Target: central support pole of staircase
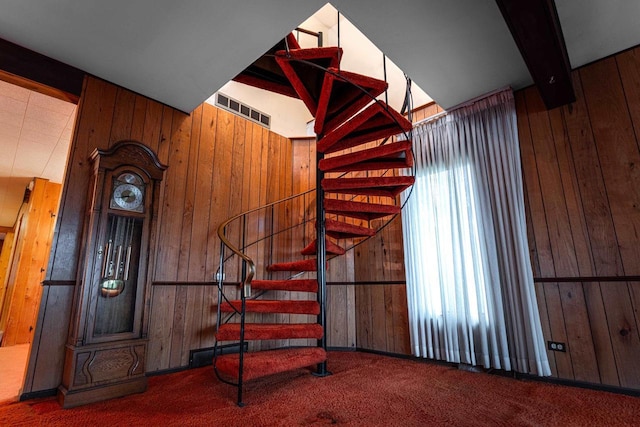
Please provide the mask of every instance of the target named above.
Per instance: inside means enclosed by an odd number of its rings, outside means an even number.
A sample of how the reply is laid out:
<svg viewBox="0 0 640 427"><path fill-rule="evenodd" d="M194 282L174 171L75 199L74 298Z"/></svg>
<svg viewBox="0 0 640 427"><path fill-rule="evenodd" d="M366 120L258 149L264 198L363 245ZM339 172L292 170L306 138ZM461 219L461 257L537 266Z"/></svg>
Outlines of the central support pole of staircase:
<svg viewBox="0 0 640 427"><path fill-rule="evenodd" d="M320 306L320 312L318 316L318 324L322 326L323 330L322 338L318 340L318 346L326 351L327 346L326 339L327 334L326 319L326 236L325 221L324 202L324 192L321 185L324 174L317 166L318 162L324 158L324 153L316 152L316 168L317 172L316 179L316 229L317 275L318 286L317 299ZM331 374L327 369L327 360L318 364L315 375L323 377Z"/></svg>

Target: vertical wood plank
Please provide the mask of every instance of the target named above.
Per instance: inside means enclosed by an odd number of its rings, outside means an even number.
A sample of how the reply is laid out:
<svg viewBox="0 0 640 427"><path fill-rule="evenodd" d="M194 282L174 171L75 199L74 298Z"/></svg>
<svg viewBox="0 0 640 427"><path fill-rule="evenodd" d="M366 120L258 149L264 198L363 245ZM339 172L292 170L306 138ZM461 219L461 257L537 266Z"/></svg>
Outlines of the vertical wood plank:
<svg viewBox="0 0 640 427"><path fill-rule="evenodd" d="M627 282L602 282L600 285L606 310L609 332L611 338L619 381L622 387L638 389L640 385L640 364L637 363L640 350L640 338L635 323L634 311L630 295L629 286Z"/></svg>
<svg viewBox="0 0 640 427"><path fill-rule="evenodd" d="M183 242L190 241L187 250L189 254L186 268L182 275L188 281L204 281L208 227L209 210L207 205L210 199L210 194L206 189L207 182L210 182L210 164L204 161L203 151L207 152L202 143L201 132L203 113L203 104L192 112L192 123L189 171L194 175L192 180L188 179L187 187L193 186L191 221L183 221L183 235L189 235L188 239L183 238ZM185 333L182 346L180 366L186 366L189 361L189 350L203 347L201 343L202 325L202 316L204 309L203 286L191 286L187 288L186 307Z"/></svg>
<svg viewBox="0 0 640 427"><path fill-rule="evenodd" d="M246 138L246 121L237 116L235 120L234 130L231 175L229 186L230 190L229 195L229 207L227 216L230 218L243 212L243 201L245 197L246 190L243 185L245 170L245 152L247 143ZM231 262L227 262L225 266L226 281L240 281L239 268L239 264L236 260ZM241 237L241 225L239 219L230 224L227 231L230 241L239 244Z"/></svg>
<svg viewBox="0 0 640 427"><path fill-rule="evenodd" d="M159 151L160 141L162 137L163 104L148 101L146 104L145 118L144 125L140 139L141 142L149 147L160 159Z"/></svg>
<svg viewBox="0 0 640 427"><path fill-rule="evenodd" d="M117 92L112 125L109 140L109 146L112 146L116 142L123 140L130 139L134 113L136 95L132 92L123 88L118 88Z"/></svg>
<svg viewBox="0 0 640 427"><path fill-rule="evenodd" d="M193 212L194 200L196 196L197 156L199 149L199 127L196 120L201 119L201 114L196 113L183 123L183 127L186 156L182 171L183 183L182 206L182 214L179 222L179 245L177 255L177 265L176 280L181 281L187 280L190 255L193 219ZM176 298L174 307L170 365L172 367L184 366L186 357L185 350L189 348L191 333L189 322L193 308L190 296L190 288L186 286L176 286Z"/></svg>
<svg viewBox="0 0 640 427"><path fill-rule="evenodd" d="M628 109L633 125L636 140L636 144L640 147L640 56L640 47L636 47L635 49L631 49L616 56L616 61L622 82L623 88Z"/></svg>
<svg viewBox="0 0 640 427"><path fill-rule="evenodd" d="M171 347L173 324L173 315L175 310L176 294L176 286L154 286L152 289L151 302L151 306L148 351L150 356L147 359L147 371L150 372L169 369L171 366Z"/></svg>
<svg viewBox="0 0 640 427"><path fill-rule="evenodd" d="M135 95L133 115L131 129L129 138L133 140L143 142L143 138L147 111L147 107L150 101L145 97L140 95Z"/></svg>
<svg viewBox="0 0 640 427"><path fill-rule="evenodd" d="M370 286L359 285L355 287L356 317L357 324L356 329L356 341L359 348L371 349L373 345L371 337L371 305ZM367 264L366 255L369 250L362 245L355 247L354 260L355 269L354 276L356 282L365 280Z"/></svg>
<svg viewBox="0 0 640 427"><path fill-rule="evenodd" d="M218 189L220 176L215 174L216 168L216 151L221 140L218 136L218 120L222 120L221 115L222 111L209 105L205 104L203 109L203 113L201 135L201 144L204 157L200 158L200 161L210 165L205 167L202 185L203 191L207 192L206 197L203 196L202 205L202 209L208 209L208 236L206 248L206 264L205 268L206 276L210 279L215 278L215 273L219 265L219 242L216 234L219 218L215 213L217 209L215 203L220 201L214 199L215 194Z"/></svg>
<svg viewBox="0 0 640 427"><path fill-rule="evenodd" d="M310 169L311 167L311 146L316 141L308 140L297 140L293 142L293 158L292 162L293 176L293 194L299 194L315 186L315 182L311 181ZM293 237L291 241L290 253L292 254L292 259L302 259L298 252L307 245L307 232L308 226L303 224L308 218L308 205L312 204L309 196L301 198L296 198L293 203L293 209L292 216L294 224L302 224L304 225L296 227L293 231ZM306 321L307 317L303 315L290 315L290 322L294 323ZM296 292L291 292L290 299L308 299L307 293ZM293 339L289 341L291 345L305 345L307 340L295 340ZM310 278L309 273L300 278Z"/></svg>
<svg viewBox="0 0 640 427"><path fill-rule="evenodd" d="M191 125L191 118L179 112L174 112L173 117L170 144L169 166L165 174L163 198L161 202L162 216L163 221L160 226L157 263L155 277L159 281L175 281L178 277L178 265L175 261L179 258L186 189L186 180L181 178L187 175Z"/></svg>
<svg viewBox="0 0 640 427"><path fill-rule="evenodd" d="M69 324L73 295L74 286L45 286L42 295L35 334L36 340L32 343L24 385L22 393L27 393L36 391L55 389L62 381L62 369L64 362L65 347L68 329L60 326Z"/></svg>

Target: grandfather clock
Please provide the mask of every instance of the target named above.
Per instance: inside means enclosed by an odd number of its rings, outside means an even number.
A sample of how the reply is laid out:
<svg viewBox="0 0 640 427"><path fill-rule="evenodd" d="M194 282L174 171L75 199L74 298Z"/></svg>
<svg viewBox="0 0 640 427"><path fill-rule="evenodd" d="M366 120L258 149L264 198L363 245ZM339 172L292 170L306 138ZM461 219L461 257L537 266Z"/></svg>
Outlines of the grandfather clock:
<svg viewBox="0 0 640 427"><path fill-rule="evenodd" d="M93 168L90 181L86 216L76 290L65 357L65 363L62 383L58 390L58 401L66 408L144 391L147 385L145 371L150 295L148 265L153 256L153 248L151 242L155 239L159 192L166 166L160 163L154 152L142 144L134 141L121 141L108 150L95 149L90 158Z"/></svg>

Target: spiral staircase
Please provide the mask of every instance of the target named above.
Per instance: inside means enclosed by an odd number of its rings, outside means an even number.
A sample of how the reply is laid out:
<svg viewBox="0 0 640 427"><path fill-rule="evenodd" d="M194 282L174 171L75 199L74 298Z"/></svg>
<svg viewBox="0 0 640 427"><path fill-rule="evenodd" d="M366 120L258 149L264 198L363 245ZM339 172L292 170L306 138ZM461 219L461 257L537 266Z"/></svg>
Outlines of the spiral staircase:
<svg viewBox="0 0 640 427"><path fill-rule="evenodd" d="M328 376L325 332L326 276L327 261L332 257L343 255L349 248L341 242L357 242L374 235L379 227L401 211L398 194L413 185L414 177L402 172L413 166L410 137L412 122L377 98L388 88L385 81L339 69L343 49L336 47L301 48L293 34L289 35L237 77L236 81L285 95L301 99L315 118L314 130L317 135L317 171L315 228L317 237L301 250L299 258L271 264L265 267L265 278L256 278L256 263L245 251L246 243L237 244L229 240L227 230L232 222L242 216L232 218L221 225L218 231L221 241L221 272L226 261L234 256L241 260L240 286L236 288L234 300L219 274L218 321L214 362L215 372L221 380L238 387L237 403L242 406L243 382L281 372L316 365L315 375ZM258 351L248 351L247 342L265 340L289 340L294 339L318 340L315 346L294 346ZM221 342L239 343L239 352L224 353ZM282 313L295 322L272 322ZM308 315L312 322L300 322L297 315ZM302 293L312 294L315 298L297 299ZM308 279L310 271L317 277ZM268 315L250 317L255 313Z"/></svg>

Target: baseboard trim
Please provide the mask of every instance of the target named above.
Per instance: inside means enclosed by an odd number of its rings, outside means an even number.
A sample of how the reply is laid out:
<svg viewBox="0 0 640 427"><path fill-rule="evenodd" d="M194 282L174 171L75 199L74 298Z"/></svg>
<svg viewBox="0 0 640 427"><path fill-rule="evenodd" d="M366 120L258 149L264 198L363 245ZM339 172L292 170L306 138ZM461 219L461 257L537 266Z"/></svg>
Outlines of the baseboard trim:
<svg viewBox="0 0 640 427"><path fill-rule="evenodd" d="M552 377L542 377L534 375L520 373L513 371L509 371L494 369L490 369L479 372L494 375L507 377L519 380L537 381L579 388L588 389L632 396L636 397L640 397L640 390L612 386L564 379ZM400 354L362 348L358 348L355 350L362 352L403 359L412 360L423 363L428 363L458 368L459 364L455 363L424 358L417 357L413 355Z"/></svg>
<svg viewBox="0 0 640 427"><path fill-rule="evenodd" d="M335 347L327 347L327 351L331 351L348 352L354 352L358 350L354 347L341 347L337 346Z"/></svg>
<svg viewBox="0 0 640 427"><path fill-rule="evenodd" d="M57 387L52 389L40 390L39 391L29 392L24 393L19 396L19 401L24 401L33 399L49 397L53 397L57 395Z"/></svg>

